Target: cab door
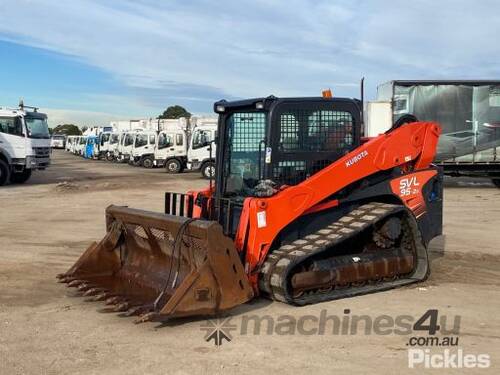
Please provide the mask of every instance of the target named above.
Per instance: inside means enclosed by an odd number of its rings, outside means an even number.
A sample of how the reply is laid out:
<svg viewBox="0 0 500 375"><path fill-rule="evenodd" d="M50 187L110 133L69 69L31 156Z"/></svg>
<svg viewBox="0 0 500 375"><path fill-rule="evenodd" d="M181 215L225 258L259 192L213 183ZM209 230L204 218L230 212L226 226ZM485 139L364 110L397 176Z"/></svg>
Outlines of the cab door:
<svg viewBox="0 0 500 375"><path fill-rule="evenodd" d="M185 133L183 132L177 132L173 135L174 139L173 154L178 157L182 156L186 156L186 140Z"/></svg>
<svg viewBox="0 0 500 375"><path fill-rule="evenodd" d="M211 144L207 145L207 143L215 139L215 130L207 129L195 129L195 133L194 131L191 142L191 146L188 152L188 160L195 162L201 162L210 158L215 158L215 144Z"/></svg>
<svg viewBox="0 0 500 375"><path fill-rule="evenodd" d="M25 146L26 148L25 139L25 135L23 131L23 125L21 117L0 117L0 150L7 154L11 158L25 158Z"/></svg>
<svg viewBox="0 0 500 375"><path fill-rule="evenodd" d="M155 153L155 159L160 160L166 160L174 149L174 142L172 134L168 132L163 131L159 133Z"/></svg>

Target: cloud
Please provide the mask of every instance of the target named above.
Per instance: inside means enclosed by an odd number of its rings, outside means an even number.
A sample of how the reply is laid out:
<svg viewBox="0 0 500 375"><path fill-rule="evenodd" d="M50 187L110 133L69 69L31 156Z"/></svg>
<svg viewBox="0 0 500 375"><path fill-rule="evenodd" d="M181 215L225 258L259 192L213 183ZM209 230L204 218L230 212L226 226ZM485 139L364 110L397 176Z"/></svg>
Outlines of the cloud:
<svg viewBox="0 0 500 375"><path fill-rule="evenodd" d="M74 110L51 108L44 108L42 112L47 113L49 125L52 128L60 124L74 124L80 127L87 126L101 126L108 125L110 121L125 119L126 117L120 115L103 112Z"/></svg>
<svg viewBox="0 0 500 375"><path fill-rule="evenodd" d="M492 0L478 2L445 0L439 1L424 0L404 2L394 0L378 1L283 0L219 1L198 0L190 1L122 1L74 0L62 3L54 0L4 0L0 6L0 13L9 15L0 22L0 38L65 54L108 72L128 88L123 95L130 95L146 106L156 106L167 98L178 98L208 108L215 99L269 95L317 95L323 87L331 87L340 94L356 96L358 79L366 75L372 95L376 84L391 79L445 78L499 78L500 45L494 39L500 32L500 23L495 19L500 10L500 3Z"/></svg>

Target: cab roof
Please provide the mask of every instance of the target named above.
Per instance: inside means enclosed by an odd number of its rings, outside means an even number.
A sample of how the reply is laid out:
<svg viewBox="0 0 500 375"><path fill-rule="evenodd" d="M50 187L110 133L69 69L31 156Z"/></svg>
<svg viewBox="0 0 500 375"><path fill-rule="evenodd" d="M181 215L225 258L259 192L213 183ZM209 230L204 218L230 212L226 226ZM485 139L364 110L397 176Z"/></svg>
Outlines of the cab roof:
<svg viewBox="0 0 500 375"><path fill-rule="evenodd" d="M356 103L359 107L361 101L357 99L341 97L334 97L330 98L320 97L287 97L281 98L271 95L267 97L254 98L232 101L220 100L214 103L214 112L219 113L218 107L222 106L226 109L234 110L241 109L256 109L257 103L263 103L263 108L261 109L267 110L271 107L282 102L300 102L304 103L321 101L339 103Z"/></svg>

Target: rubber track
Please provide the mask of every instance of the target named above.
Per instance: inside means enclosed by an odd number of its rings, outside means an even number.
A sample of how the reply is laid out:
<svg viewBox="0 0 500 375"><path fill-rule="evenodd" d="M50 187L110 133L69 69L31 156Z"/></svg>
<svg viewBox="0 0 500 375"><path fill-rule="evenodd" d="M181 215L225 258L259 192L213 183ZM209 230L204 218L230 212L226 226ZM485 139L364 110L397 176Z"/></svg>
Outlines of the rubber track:
<svg viewBox="0 0 500 375"><path fill-rule="evenodd" d="M415 218L404 206L373 202L360 206L330 225L304 237L282 246L269 254L260 271L259 286L262 292L275 300L294 305L303 305L375 292L388 289L422 280L428 276L428 266L427 251L424 245ZM413 238L404 237L402 246L412 249L416 254L416 268L410 275L390 281L380 281L361 286L351 286L332 290L328 292L310 292L295 299L292 295L290 279L294 269L301 263L306 262L310 257L316 256L348 239L353 237L382 220L396 214L402 215L403 231L410 231Z"/></svg>

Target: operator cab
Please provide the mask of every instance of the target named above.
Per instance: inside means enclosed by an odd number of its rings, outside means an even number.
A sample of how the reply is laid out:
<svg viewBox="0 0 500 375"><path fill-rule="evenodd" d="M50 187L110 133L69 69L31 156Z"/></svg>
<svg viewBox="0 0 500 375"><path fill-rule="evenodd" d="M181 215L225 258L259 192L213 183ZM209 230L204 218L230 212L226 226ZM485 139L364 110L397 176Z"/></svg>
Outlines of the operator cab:
<svg viewBox="0 0 500 375"><path fill-rule="evenodd" d="M361 113L361 101L355 99L315 97L305 98L279 98L271 97L228 102L224 100L214 103L214 111L219 114L217 158L217 170L216 193L217 197L235 199L253 196L269 196L283 186L295 185L310 177L355 148L360 145Z"/></svg>

